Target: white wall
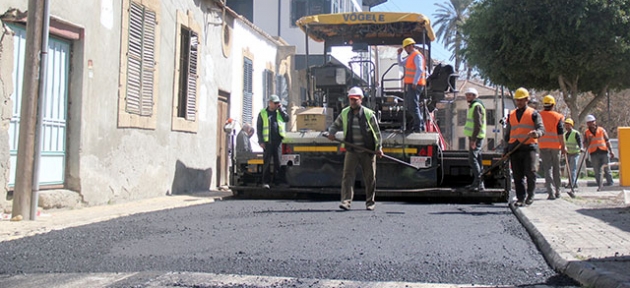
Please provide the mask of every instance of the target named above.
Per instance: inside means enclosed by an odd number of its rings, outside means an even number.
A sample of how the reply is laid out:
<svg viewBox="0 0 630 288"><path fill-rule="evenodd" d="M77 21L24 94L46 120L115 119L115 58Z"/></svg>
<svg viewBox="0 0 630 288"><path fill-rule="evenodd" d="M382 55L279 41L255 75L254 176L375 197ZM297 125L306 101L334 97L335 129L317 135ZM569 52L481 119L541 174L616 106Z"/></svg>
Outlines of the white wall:
<svg viewBox="0 0 630 288"><path fill-rule="evenodd" d="M255 128L257 124L256 120L259 112L268 105L263 102L263 71L270 68L274 72L274 76L277 75L276 66L278 54L278 47L279 43L260 34L247 24L241 21L236 21L234 27L234 36L232 44L232 64L234 68L230 77L235 80L232 83L232 99L230 111L231 118L238 120L241 123L250 122ZM253 63L253 86L252 115L253 119L241 119L243 107L243 59L246 53L251 53L251 59ZM258 145L258 140L256 134L251 138L252 148L255 152L262 152L262 148Z"/></svg>

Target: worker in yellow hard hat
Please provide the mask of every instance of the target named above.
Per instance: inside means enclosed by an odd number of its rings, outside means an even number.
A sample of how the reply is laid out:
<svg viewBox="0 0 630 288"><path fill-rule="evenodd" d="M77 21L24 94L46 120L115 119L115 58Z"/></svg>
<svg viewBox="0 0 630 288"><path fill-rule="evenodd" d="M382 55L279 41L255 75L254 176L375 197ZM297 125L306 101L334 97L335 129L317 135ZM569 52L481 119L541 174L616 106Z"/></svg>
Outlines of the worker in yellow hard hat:
<svg viewBox="0 0 630 288"><path fill-rule="evenodd" d="M574 128L574 122L571 118L567 118L564 122L564 126L565 130L564 137L566 149L566 156L568 161L570 177L571 183L567 184L566 188L577 188L577 168L580 154L583 150L582 146L581 135L579 131Z"/></svg>
<svg viewBox="0 0 630 288"><path fill-rule="evenodd" d="M561 194L560 161L560 154L565 152L564 125L564 116L554 110L556 102L554 97L550 95L545 95L542 101L544 109L540 113L545 129L544 135L538 139L539 150L541 159L541 168L544 173L545 179L545 185L549 200L553 200L559 198Z"/></svg>
<svg viewBox="0 0 630 288"><path fill-rule="evenodd" d="M528 90L522 87L515 90L514 97L517 108L510 112L506 125L505 131L504 140L508 144L504 152L509 153L514 180L517 199L516 206L531 205L533 202L536 179L536 175L538 140L544 133L545 129L539 112L527 105L530 96ZM527 186L525 186L525 178L527 178Z"/></svg>
<svg viewBox="0 0 630 288"><path fill-rule="evenodd" d="M405 38L402 43L402 47L398 49L398 63L400 67L404 67L404 75L403 79L404 87L404 101L407 112L412 114L413 118L411 129L403 128L412 132L417 132L424 131L424 119L422 111L421 113L420 97L422 94L426 85L426 73L425 69L426 65L426 60L424 56L415 46L416 42L411 38ZM401 56L403 50L407 52L408 56L403 62L402 55Z"/></svg>

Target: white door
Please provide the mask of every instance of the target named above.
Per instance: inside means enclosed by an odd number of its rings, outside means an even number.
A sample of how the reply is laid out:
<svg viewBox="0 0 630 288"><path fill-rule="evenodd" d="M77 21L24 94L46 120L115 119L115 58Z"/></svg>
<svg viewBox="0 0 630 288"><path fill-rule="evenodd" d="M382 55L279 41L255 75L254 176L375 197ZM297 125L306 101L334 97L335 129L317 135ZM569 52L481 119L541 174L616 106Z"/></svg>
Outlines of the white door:
<svg viewBox="0 0 630 288"><path fill-rule="evenodd" d="M45 82L45 95L42 134L39 179L39 185L64 184L66 133L66 124L69 68L70 54L70 42L50 36L47 62L47 78ZM13 115L10 122L9 132L11 164L9 186L13 187L15 183L17 150L18 146L21 103L26 35L26 31L23 26L12 25L11 28L15 31L14 42L14 50L15 56L13 78L14 90L12 95L13 105Z"/></svg>

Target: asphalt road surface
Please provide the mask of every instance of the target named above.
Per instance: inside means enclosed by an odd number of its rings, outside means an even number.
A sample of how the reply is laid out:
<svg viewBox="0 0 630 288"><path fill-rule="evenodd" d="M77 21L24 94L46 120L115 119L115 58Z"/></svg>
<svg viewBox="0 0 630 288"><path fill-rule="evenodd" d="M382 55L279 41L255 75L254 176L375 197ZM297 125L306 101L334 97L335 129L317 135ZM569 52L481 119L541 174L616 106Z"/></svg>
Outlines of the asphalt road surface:
<svg viewBox="0 0 630 288"><path fill-rule="evenodd" d="M45 273L123 273L163 271L213 273L223 275L252 275L361 281L386 281L494 285L546 285L558 287L576 287L576 283L550 269L526 232L506 205L428 204L397 202L378 202L375 211L366 211L364 203L355 200L352 210L344 212L338 209L338 202L327 201L259 200L233 199L209 204L130 216L99 223L56 231L17 240L0 243L0 276L9 279L15 275ZM193 287L179 283L179 287ZM222 287L197 285L194 287Z"/></svg>

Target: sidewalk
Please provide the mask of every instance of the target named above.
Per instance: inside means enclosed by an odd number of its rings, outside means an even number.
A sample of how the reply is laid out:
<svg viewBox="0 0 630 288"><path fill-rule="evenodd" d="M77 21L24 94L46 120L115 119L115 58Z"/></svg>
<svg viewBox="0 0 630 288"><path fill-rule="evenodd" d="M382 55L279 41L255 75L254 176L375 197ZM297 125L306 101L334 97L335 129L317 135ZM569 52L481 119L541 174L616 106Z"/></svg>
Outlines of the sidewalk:
<svg viewBox="0 0 630 288"><path fill-rule="evenodd" d="M108 220L129 215L203 204L214 202L217 199L221 199L232 195L232 192L209 192L190 195L175 195L152 198L117 204L76 208L74 209L61 209L45 210L33 221L25 220L13 222L3 218L0 222L0 242L12 240L56 230L84 225Z"/></svg>
<svg viewBox="0 0 630 288"><path fill-rule="evenodd" d="M607 187L598 192L596 187L586 185L591 183L581 182L575 199L569 198L567 194L563 194L561 199L555 200L547 200L547 194L544 188L544 179L538 179L535 200L532 205L525 207L510 206L514 213L529 232L547 261L555 270L568 276L588 287L630 287L630 208L624 202L623 194L624 187L615 186Z"/></svg>

